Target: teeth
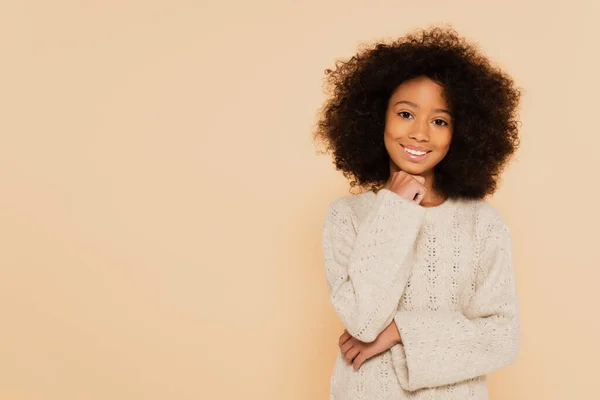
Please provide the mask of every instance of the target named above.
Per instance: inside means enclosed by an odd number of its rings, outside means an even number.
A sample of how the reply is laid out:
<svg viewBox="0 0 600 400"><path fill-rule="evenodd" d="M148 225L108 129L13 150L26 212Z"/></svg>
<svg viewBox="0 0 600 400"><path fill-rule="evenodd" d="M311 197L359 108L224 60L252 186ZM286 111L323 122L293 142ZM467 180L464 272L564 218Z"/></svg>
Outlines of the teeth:
<svg viewBox="0 0 600 400"><path fill-rule="evenodd" d="M409 152L410 154L417 155L423 155L427 153L425 152L421 152L413 150L406 148L405 147L405 151Z"/></svg>

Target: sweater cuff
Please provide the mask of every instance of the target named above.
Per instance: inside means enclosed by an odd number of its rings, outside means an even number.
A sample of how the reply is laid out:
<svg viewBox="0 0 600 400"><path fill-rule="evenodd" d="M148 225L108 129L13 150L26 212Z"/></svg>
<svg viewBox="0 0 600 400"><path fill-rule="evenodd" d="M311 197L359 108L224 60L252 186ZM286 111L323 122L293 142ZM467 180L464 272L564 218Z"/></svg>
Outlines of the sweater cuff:
<svg viewBox="0 0 600 400"><path fill-rule="evenodd" d="M425 208L415 202L404 197L388 189L382 188L375 195L384 197L384 201L400 209L413 210L419 213L425 213Z"/></svg>

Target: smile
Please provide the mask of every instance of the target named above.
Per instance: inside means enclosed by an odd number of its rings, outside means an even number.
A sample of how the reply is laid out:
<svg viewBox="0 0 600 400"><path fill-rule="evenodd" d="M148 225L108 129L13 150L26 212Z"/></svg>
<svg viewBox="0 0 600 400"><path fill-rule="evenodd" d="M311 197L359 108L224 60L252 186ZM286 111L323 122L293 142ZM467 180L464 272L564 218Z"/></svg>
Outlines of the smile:
<svg viewBox="0 0 600 400"><path fill-rule="evenodd" d="M406 159L410 161L421 161L427 158L428 154L432 151L416 151L411 149L407 149L407 148L401 145L403 149L403 155L404 153Z"/></svg>

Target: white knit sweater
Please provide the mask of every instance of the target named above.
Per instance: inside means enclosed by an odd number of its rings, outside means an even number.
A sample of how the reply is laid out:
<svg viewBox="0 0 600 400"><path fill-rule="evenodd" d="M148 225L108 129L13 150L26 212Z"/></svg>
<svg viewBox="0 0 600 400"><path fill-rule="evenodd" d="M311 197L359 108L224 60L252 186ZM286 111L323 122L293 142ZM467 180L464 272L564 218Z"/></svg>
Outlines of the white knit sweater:
<svg viewBox="0 0 600 400"><path fill-rule="evenodd" d="M330 400L463 399L489 400L486 374L515 362L520 348L519 308L513 266L510 231L497 210L488 201L449 199L437 207L423 207L387 189L338 197L328 205L322 231L322 242L328 291L335 311L350 334L361 341L372 342L394 319L403 342L365 361L357 372L344 361L339 348L330 382Z"/></svg>

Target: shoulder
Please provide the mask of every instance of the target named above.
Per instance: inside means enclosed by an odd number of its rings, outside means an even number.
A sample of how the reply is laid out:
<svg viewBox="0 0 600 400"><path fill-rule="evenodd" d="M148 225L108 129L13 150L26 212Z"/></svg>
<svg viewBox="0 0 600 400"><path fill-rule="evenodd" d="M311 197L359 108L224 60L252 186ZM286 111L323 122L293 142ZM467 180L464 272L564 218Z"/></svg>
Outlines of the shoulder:
<svg viewBox="0 0 600 400"><path fill-rule="evenodd" d="M498 239L510 237L510 229L506 222L505 218L497 207L487 200L479 200L475 202L476 218L476 226L477 236L484 242L490 241L491 238Z"/></svg>
<svg viewBox="0 0 600 400"><path fill-rule="evenodd" d="M372 201L372 197L376 195L371 192L365 192L360 194L351 194L339 196L328 203L326 207L325 218L325 222L332 222L338 224L349 224L353 225L369 207L369 206Z"/></svg>
<svg viewBox="0 0 600 400"><path fill-rule="evenodd" d="M326 217L332 217L349 216L355 213L356 209L363 198L367 193L361 193L363 194L351 195L353 194L343 195L335 198L328 203L326 209Z"/></svg>
<svg viewBox="0 0 600 400"><path fill-rule="evenodd" d="M476 212L479 219L486 221L494 222L506 225L505 220L502 214L497 207L492 204L489 200L479 200L475 202Z"/></svg>

